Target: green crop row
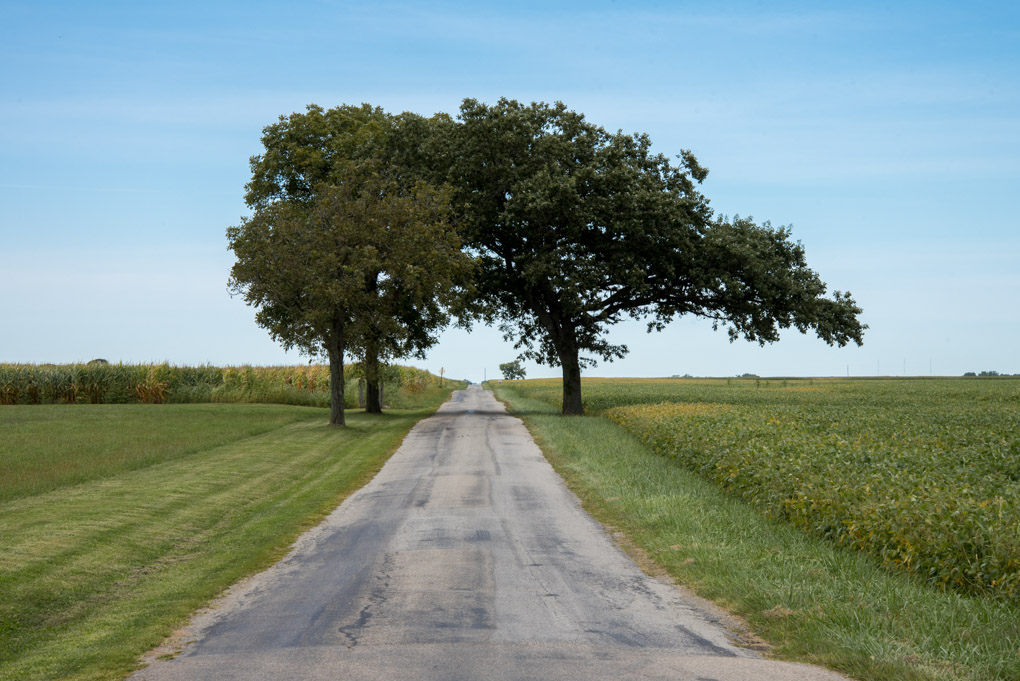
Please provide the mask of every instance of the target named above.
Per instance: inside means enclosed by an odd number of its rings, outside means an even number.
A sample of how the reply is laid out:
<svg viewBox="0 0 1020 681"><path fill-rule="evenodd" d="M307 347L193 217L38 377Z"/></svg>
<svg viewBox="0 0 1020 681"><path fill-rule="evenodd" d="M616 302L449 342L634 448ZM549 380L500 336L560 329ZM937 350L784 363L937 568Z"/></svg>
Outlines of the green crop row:
<svg viewBox="0 0 1020 681"><path fill-rule="evenodd" d="M231 367L197 366L176 366L165 363L137 365L91 363L87 364L51 365L0 364L0 405L82 403L99 404L151 403L254 402L318 406L329 406L329 368L323 365L268 367L239 366ZM421 369L396 365L383 368L383 393L385 401L393 406L416 403L421 394L437 387L441 379ZM364 375L360 363L345 366L345 406L352 408L358 406L358 384Z"/></svg>
<svg viewBox="0 0 1020 681"><path fill-rule="evenodd" d="M1020 381L975 379L850 381L820 380L595 380L583 383L588 411L599 411L631 431L659 452L756 505L765 514L871 554L892 568L912 573L935 586L1020 601ZM553 382L537 381L514 385L520 392L555 403L560 395Z"/></svg>
<svg viewBox="0 0 1020 681"><path fill-rule="evenodd" d="M1013 378L857 379L811 378L721 378L675 379L585 378L582 392L584 407L588 413L599 413L616 406L668 402L706 402L749 405L791 404L814 405L856 404L866 401L876 407L891 408L907 404L952 411L961 406L999 405L1020 408L1020 382ZM559 406L562 396L560 379L535 379L514 383L514 388L531 397Z"/></svg>

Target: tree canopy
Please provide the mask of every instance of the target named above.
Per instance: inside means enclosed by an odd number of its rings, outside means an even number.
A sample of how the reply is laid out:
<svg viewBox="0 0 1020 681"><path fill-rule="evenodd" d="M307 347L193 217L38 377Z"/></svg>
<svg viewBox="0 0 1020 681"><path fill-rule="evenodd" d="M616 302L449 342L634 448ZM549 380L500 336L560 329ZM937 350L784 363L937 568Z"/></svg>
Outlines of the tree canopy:
<svg viewBox="0 0 1020 681"><path fill-rule="evenodd" d="M833 293L807 265L804 250L787 228L716 216L699 189L708 172L688 150L673 160L652 151L648 135L611 133L563 106L501 99L493 106L466 98L456 119L440 113L429 119L408 112L394 117L368 105L325 110L313 105L264 129L265 153L252 158L246 201L255 215L227 233L238 256L231 282L259 311L256 319L283 343L333 355L353 347L366 358L366 374L379 357L422 351L434 342L451 309L496 323L526 358L563 368L563 413L582 413L581 368L626 355L627 347L610 341L609 328L627 317L646 321L649 331L661 330L675 317L695 314L727 329L731 341L742 338L763 344L778 340L782 328L812 331L827 344L861 343L865 326L858 320L861 311L849 293ZM464 241L459 252L447 208ZM463 275L474 266L471 293Z"/></svg>
<svg viewBox="0 0 1020 681"><path fill-rule="evenodd" d="M585 364L622 357L628 349L607 339L608 328L626 317L648 320L649 330L661 330L673 317L688 314L709 318L728 329L731 340L741 337L764 344L778 339L780 328L812 329L829 344L861 343L864 326L858 321L859 309L848 292L825 297L826 286L806 264L803 246L791 241L788 229L755 224L751 219L717 219L697 186L708 174L689 151L682 152L677 163L652 152L648 136L610 133L559 103L525 105L506 98L491 106L467 98L456 121L435 119L435 134L444 142L436 147L435 170L456 190L455 203L467 247L478 257L477 303L526 357L563 368L563 413L582 413L580 373Z"/></svg>
<svg viewBox="0 0 1020 681"><path fill-rule="evenodd" d="M257 309L256 321L288 349L295 347L310 355L327 355L331 369L331 424L344 425L343 360L348 351L364 358L369 409L378 411L379 359L418 355L436 342L437 331L449 322L448 308L459 298L472 265L449 218L450 190L434 187L400 172L389 156L394 118L367 105L324 110L312 105L305 114L295 113L264 129L265 153L250 160L253 174L245 199L254 214L226 232L236 257L229 286Z"/></svg>
<svg viewBox="0 0 1020 681"><path fill-rule="evenodd" d="M522 365L520 359L516 359L509 362L499 364L499 369L504 378L508 380L518 380L526 378L526 371Z"/></svg>

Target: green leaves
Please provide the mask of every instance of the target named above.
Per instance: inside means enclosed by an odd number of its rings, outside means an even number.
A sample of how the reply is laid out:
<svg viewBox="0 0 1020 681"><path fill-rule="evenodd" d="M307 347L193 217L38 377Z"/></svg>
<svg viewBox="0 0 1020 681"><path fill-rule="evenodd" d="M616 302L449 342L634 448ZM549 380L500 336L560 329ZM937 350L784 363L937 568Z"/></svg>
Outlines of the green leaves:
<svg viewBox="0 0 1020 681"><path fill-rule="evenodd" d="M429 119L408 112L394 117L366 104L324 110L314 104L264 129L265 153L251 159L253 176L246 193L247 205L277 221L284 217L273 206L286 203L290 222L311 221L321 233L349 219L375 235L387 221L436 225L448 219L431 217L447 204L473 261L474 285L460 275L469 268L451 256L437 260L454 269L448 280L459 294L444 301L445 308L495 321L524 357L564 368L564 411L580 413L580 369L587 364L625 356L627 347L609 342L608 328L627 317L648 320L648 330L662 330L674 317L690 314L713 319L732 337L764 343L777 340L782 329L814 330L827 344L861 343L865 327L857 320L861 310L848 293L826 298L826 285L806 265L802 245L791 241L789 230L745 219L717 220L698 186L709 173L687 149L674 160L652 152L648 135L611 133L559 102L526 104L502 98L494 106L465 98L456 121L442 114ZM291 332L310 307L325 309L290 291L286 305L259 297L260 321L283 342L305 347L320 331ZM377 251L349 251L351 261L333 262L332 299L355 300L358 292L337 283L349 274L358 274L367 291L380 291L394 272L382 272L384 246ZM418 349L435 338L428 323L410 326L427 330L403 347ZM331 325L354 329L350 308ZM447 254L446 237L438 233L428 239ZM237 291L256 282L238 275L232 280ZM243 241L240 228L227 233L233 244ZM403 267L403 281L415 280L413 267ZM317 289L310 281L299 285L302 295ZM305 246L303 259L324 254ZM293 281L275 283L272 289L294 288ZM427 316L445 324L444 316L431 309ZM328 279L322 272L309 276L318 283ZM284 248L302 239L296 236L282 241ZM432 205L432 211L419 212L418 202ZM358 237L347 229L345 243ZM294 259L284 253L275 263Z"/></svg>
<svg viewBox="0 0 1020 681"><path fill-rule="evenodd" d="M393 121L382 109L365 104L358 106L343 105L328 110L311 103L305 113L294 113L263 129L262 142L265 150L263 154L254 156L249 160L253 178L246 186L245 204L254 209L274 201L289 200L305 201L311 199L317 185L335 183L349 177L363 163L369 164L383 157Z"/></svg>
<svg viewBox="0 0 1020 681"><path fill-rule="evenodd" d="M369 409L379 409L376 390L378 360L419 354L436 342L437 331L450 321L448 310L457 307L460 294L468 288L473 261L464 252L450 218L450 190L423 182L420 169L405 164L418 161L407 147L423 136L430 124L409 116L396 118L366 104L359 107L343 106L328 110L311 104L305 114L293 114L264 129L265 153L251 159L253 178L247 186L246 201L255 213L226 234L238 260L231 270L230 287L257 310L256 321L286 347L297 347L310 355L327 354L334 369L334 407L343 403L343 355L350 350L364 358L369 380ZM333 423L343 423L343 412L334 408Z"/></svg>
<svg viewBox="0 0 1020 681"><path fill-rule="evenodd" d="M780 330L793 326L803 334L812 329L827 343L843 346L850 342L861 344L866 327L857 319L861 311L849 293L836 292L831 299L825 298L826 286L815 272L807 267L802 244L790 241L791 233L786 227L774 228L767 222L759 226L749 218L743 219L738 216L732 222L722 219L714 221L705 231L701 243L701 258L692 274L700 291L686 301L680 301L674 311L680 313L684 311L719 320L721 325L727 325L731 341L740 337L763 344L778 341ZM696 306L684 308L684 303Z"/></svg>
<svg viewBox="0 0 1020 681"><path fill-rule="evenodd" d="M521 364L520 359L516 359L510 362L502 363L499 366L500 371L504 378L508 380L517 380L524 379L526 375L526 371Z"/></svg>
<svg viewBox="0 0 1020 681"><path fill-rule="evenodd" d="M777 341L782 328L813 329L827 343L861 342L864 328L857 318L861 311L848 293L825 299L825 285L805 263L803 248L790 240L790 231L745 219L717 220L697 186L708 172L687 149L674 162L652 151L648 135L612 134L562 105L501 100L490 106L469 98L463 102L458 123L443 127L448 148L437 156L435 172L456 189L454 202L468 247L479 256L478 295L487 317L498 320L507 339L512 339L525 357L564 368L564 411L579 414L581 353L607 361L625 355L627 348L608 341L609 327L627 317L649 320L649 330L662 330L674 317L690 314L709 318L728 328L731 339L741 337L761 343Z"/></svg>

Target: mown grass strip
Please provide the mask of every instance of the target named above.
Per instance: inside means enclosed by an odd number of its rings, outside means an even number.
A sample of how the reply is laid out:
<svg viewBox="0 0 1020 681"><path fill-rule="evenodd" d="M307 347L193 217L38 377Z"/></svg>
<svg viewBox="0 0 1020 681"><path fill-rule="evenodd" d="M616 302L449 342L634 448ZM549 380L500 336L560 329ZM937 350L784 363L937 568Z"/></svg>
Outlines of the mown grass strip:
<svg viewBox="0 0 1020 681"><path fill-rule="evenodd" d="M269 431L290 423L311 419L322 420L321 411L278 405L238 405L191 404L187 405L64 405L4 406L0 411L0 503L70 485L106 477L184 456L222 444Z"/></svg>
<svg viewBox="0 0 1020 681"><path fill-rule="evenodd" d="M771 654L779 658L825 665L862 681L969 681L1014 680L1020 678L1020 613L1013 607L985 599L935 591L907 575L890 574L871 558L838 547L766 517L666 458L655 454L635 437L602 416L561 417L549 402L521 397L509 383L496 387L497 394L524 420L548 458L594 516L622 530L674 579L746 619L755 632L775 646Z"/></svg>
<svg viewBox="0 0 1020 681"><path fill-rule="evenodd" d="M306 417L264 433L52 491L0 504L0 680L118 679L135 667L140 655L158 644L193 612L239 578L265 568L284 554L294 539L375 474L415 422L431 413L430 409L386 413L380 417L351 412L346 429L330 428L322 411L290 407ZM256 422L266 414L262 406L230 405L234 409ZM72 419L86 412L71 408L64 413Z"/></svg>

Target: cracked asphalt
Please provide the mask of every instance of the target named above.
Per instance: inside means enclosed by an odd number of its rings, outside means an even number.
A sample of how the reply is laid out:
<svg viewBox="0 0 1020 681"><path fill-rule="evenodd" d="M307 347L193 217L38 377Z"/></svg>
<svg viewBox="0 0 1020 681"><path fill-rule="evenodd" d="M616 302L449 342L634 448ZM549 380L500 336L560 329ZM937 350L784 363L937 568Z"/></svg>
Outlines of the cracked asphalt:
<svg viewBox="0 0 1020 681"><path fill-rule="evenodd" d="M732 636L714 616L685 599L677 588L645 575L584 511L540 452L521 421L506 414L491 392L475 386L456 393L435 415L419 423L379 474L296 544L293 551L273 568L240 584L192 622L163 653L177 645L174 659L157 659L131 677L137 681L304 679L422 681L634 679L684 681L836 681L845 677L813 667L765 660L733 643Z"/></svg>

